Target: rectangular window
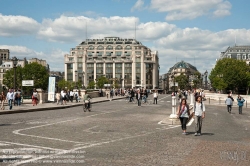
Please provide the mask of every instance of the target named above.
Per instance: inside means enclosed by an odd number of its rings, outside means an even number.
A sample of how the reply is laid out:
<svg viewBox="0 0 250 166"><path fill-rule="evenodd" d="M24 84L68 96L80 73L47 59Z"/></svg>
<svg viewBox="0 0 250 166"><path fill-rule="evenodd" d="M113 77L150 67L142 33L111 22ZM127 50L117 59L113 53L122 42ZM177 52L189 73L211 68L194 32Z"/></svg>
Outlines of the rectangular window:
<svg viewBox="0 0 250 166"><path fill-rule="evenodd" d="M245 60L246 60L246 54L243 54L242 59Z"/></svg>
<svg viewBox="0 0 250 166"><path fill-rule="evenodd" d="M90 51L88 51L87 54L88 56L92 56L92 52Z"/></svg>
<svg viewBox="0 0 250 166"><path fill-rule="evenodd" d="M141 51L135 51L136 56L137 55L141 55Z"/></svg>
<svg viewBox="0 0 250 166"><path fill-rule="evenodd" d="M82 57L78 57L77 60L79 62L83 62L82 59Z"/></svg>
<svg viewBox="0 0 250 166"><path fill-rule="evenodd" d="M121 56L122 55L122 51L116 51L115 54L117 56Z"/></svg>
<svg viewBox="0 0 250 166"><path fill-rule="evenodd" d="M240 60L241 59L241 55L239 54L237 54L237 59Z"/></svg>

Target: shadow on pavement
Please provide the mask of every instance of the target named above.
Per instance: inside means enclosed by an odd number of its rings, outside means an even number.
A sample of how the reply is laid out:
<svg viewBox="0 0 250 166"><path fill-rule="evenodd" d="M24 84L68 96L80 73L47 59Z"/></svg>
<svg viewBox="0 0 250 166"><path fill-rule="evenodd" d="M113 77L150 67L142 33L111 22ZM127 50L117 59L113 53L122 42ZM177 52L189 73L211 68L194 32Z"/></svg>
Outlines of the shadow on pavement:
<svg viewBox="0 0 250 166"><path fill-rule="evenodd" d="M0 126L10 126L12 124L0 124Z"/></svg>

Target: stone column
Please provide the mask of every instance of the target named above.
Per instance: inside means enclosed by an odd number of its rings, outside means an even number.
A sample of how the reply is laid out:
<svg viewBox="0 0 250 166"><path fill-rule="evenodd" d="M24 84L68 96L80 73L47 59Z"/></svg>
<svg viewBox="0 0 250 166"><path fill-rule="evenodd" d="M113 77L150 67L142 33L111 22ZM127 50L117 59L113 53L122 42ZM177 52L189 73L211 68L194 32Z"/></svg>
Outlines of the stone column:
<svg viewBox="0 0 250 166"><path fill-rule="evenodd" d="M123 61L122 63L122 88L124 89L125 75L125 65Z"/></svg>
<svg viewBox="0 0 250 166"><path fill-rule="evenodd" d="M45 103L45 98L43 90L41 88L37 88L39 89L36 89L38 93L38 104L42 104Z"/></svg>
<svg viewBox="0 0 250 166"><path fill-rule="evenodd" d="M96 62L94 62L94 82L96 82ZM95 84L95 88L96 90L96 86Z"/></svg>

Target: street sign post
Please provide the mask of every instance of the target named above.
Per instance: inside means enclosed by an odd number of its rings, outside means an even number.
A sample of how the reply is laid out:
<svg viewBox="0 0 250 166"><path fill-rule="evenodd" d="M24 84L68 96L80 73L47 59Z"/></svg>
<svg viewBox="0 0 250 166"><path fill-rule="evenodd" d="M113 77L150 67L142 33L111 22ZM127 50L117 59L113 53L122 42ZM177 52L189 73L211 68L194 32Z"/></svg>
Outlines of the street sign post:
<svg viewBox="0 0 250 166"><path fill-rule="evenodd" d="M22 80L22 86L34 86L34 80Z"/></svg>

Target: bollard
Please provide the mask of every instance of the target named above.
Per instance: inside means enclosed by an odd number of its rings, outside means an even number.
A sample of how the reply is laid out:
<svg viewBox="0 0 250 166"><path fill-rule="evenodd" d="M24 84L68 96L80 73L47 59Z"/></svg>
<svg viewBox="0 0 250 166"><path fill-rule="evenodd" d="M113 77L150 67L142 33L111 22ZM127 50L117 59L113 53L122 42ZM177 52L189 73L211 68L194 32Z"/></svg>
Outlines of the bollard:
<svg viewBox="0 0 250 166"><path fill-rule="evenodd" d="M176 96L173 96L172 99L172 115L171 113L170 118L177 118L176 109Z"/></svg>
<svg viewBox="0 0 250 166"><path fill-rule="evenodd" d="M209 105L210 103L210 97L209 99Z"/></svg>
<svg viewBox="0 0 250 166"><path fill-rule="evenodd" d="M220 98L222 97L219 97L219 104L221 104Z"/></svg>
<svg viewBox="0 0 250 166"><path fill-rule="evenodd" d="M247 99L246 101L246 109L247 107Z"/></svg>

